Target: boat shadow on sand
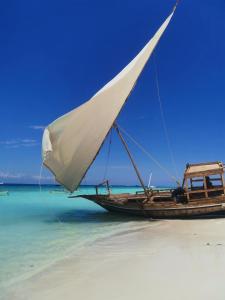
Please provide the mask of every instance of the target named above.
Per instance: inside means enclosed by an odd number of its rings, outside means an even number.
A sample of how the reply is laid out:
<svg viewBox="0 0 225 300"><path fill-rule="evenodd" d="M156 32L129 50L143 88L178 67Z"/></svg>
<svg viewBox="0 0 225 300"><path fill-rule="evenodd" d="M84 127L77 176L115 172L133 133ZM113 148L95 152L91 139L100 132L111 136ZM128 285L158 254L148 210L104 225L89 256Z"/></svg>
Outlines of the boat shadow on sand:
<svg viewBox="0 0 225 300"><path fill-rule="evenodd" d="M139 216L133 216L120 214L106 211L92 211L83 209L79 209L77 210L71 210L63 213L57 214L50 219L49 219L45 222L50 223L60 222L65 223L105 223L118 222L118 223L134 221L144 222L148 221L151 222L158 221L153 219L147 218L143 218Z"/></svg>
<svg viewBox="0 0 225 300"><path fill-rule="evenodd" d="M163 221L159 218L156 219L143 217L144 216L134 216L121 214L112 212L104 211L88 211L84 209L80 209L78 210L71 210L63 213L57 214L50 219L46 220L46 223L54 223L58 222L65 223L102 223L108 223L115 222L122 223L134 221L143 222L147 221L152 222ZM202 216L194 216L186 218L185 217L181 218L168 218L167 220L191 220L202 219L202 220L209 219L214 219L225 218L225 213L220 212L220 213Z"/></svg>

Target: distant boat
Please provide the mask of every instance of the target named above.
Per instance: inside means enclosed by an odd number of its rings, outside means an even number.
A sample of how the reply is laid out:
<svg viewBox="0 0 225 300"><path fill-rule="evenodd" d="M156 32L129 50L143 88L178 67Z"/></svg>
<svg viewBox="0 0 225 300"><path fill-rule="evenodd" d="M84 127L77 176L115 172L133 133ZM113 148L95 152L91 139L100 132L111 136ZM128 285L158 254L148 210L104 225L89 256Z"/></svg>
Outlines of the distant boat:
<svg viewBox="0 0 225 300"><path fill-rule="evenodd" d="M55 190L51 190L48 192L55 194L64 194L69 192L66 190L57 189Z"/></svg>
<svg viewBox="0 0 225 300"><path fill-rule="evenodd" d="M112 194L110 188L108 180L104 181L108 194L99 194L98 186L96 186L96 194L79 196L92 201L110 211L156 218L170 218L201 216L216 213L225 212L225 186L223 174L224 168L222 162L214 162L194 164L187 164L184 174L182 188L178 184L178 188L169 190L160 190L145 186L140 173L122 134L125 133L118 125L115 121L128 98L149 58L153 52L163 33L170 22L176 8L176 5L172 12L165 21L152 38L133 60L116 76L100 90L88 101L77 108L57 119L46 128L43 135L43 163L55 176L56 180L72 193L80 184L86 173L98 154L110 130L114 129L122 143L133 166L143 191L133 194L129 193L117 194ZM212 181L218 182L213 186Z"/></svg>
<svg viewBox="0 0 225 300"><path fill-rule="evenodd" d="M9 195L9 191L0 191L0 196L5 196ZM0 182L0 185L4 185L4 182Z"/></svg>
<svg viewBox="0 0 225 300"><path fill-rule="evenodd" d="M9 191L0 191L0 196L8 196L9 195Z"/></svg>
<svg viewBox="0 0 225 300"><path fill-rule="evenodd" d="M152 185L151 186L152 173L152 171L149 176L148 184L147 188L150 189L151 188L152 189L156 187Z"/></svg>

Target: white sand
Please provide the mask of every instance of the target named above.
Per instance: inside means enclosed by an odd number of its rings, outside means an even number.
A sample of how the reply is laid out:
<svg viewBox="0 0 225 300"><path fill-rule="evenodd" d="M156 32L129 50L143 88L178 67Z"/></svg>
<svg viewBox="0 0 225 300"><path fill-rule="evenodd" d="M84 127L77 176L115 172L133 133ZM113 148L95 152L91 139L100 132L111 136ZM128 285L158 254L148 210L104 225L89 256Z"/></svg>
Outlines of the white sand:
<svg viewBox="0 0 225 300"><path fill-rule="evenodd" d="M225 300L225 219L206 219L204 220L180 220L158 221L151 223L147 229L128 232L105 239L99 240L93 245L87 248L81 255L66 259L53 267L23 282L19 286L12 288L10 294L4 299L13 300L58 300L66 299L87 300L139 300L146 299L189 300L202 299Z"/></svg>

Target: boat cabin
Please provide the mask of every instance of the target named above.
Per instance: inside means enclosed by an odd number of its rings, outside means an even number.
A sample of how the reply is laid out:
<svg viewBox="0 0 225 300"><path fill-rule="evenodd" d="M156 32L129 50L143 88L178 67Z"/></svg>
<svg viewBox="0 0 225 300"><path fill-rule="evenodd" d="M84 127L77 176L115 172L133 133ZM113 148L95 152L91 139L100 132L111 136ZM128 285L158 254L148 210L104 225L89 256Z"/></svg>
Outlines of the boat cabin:
<svg viewBox="0 0 225 300"><path fill-rule="evenodd" d="M209 197L224 195L225 191L224 176L224 167L222 162L206 162L208 163L191 164L187 164L186 169L184 173L183 187L188 200L200 198L211 198Z"/></svg>

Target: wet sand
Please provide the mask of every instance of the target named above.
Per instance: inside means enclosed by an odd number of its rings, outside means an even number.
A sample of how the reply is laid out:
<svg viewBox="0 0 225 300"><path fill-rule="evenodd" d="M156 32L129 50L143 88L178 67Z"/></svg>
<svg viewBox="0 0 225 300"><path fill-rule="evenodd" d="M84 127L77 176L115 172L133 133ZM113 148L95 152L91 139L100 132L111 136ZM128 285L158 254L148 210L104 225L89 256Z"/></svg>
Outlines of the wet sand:
<svg viewBox="0 0 225 300"><path fill-rule="evenodd" d="M203 219L201 220L170 220L149 222L149 226L136 230L126 231L121 234L98 240L92 245L85 248L81 253L63 260L51 267L11 288L10 292L2 299L13 300L54 300L69 299L84 300L88 299L97 300L140 300L148 299L187 300L204 299L225 300L225 219Z"/></svg>

